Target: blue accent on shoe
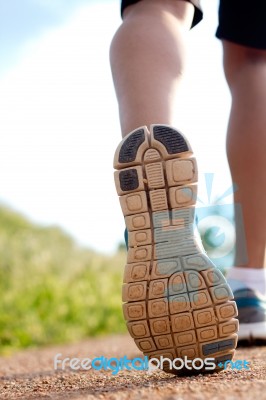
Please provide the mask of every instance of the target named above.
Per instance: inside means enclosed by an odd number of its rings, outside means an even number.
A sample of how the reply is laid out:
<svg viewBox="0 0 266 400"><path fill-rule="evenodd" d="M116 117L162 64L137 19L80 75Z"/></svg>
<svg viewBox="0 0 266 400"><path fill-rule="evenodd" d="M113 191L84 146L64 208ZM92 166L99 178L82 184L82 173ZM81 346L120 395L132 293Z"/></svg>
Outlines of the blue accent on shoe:
<svg viewBox="0 0 266 400"><path fill-rule="evenodd" d="M239 289L234 292L234 299L237 305L238 309L238 317L240 325L243 324L251 323L266 322L266 298L252 289L247 288L245 289Z"/></svg>
<svg viewBox="0 0 266 400"><path fill-rule="evenodd" d="M257 298L238 298L240 299L235 299L238 308L249 307L260 307L266 310L266 302L261 300Z"/></svg>
<svg viewBox="0 0 266 400"><path fill-rule="evenodd" d="M124 238L127 250L128 250L128 233L127 229L125 229L124 234Z"/></svg>
<svg viewBox="0 0 266 400"><path fill-rule="evenodd" d="M263 296L251 289L247 288L243 289L239 289L235 291L234 292L234 298L237 304L238 308L245 307L260 307L266 310L266 297Z"/></svg>

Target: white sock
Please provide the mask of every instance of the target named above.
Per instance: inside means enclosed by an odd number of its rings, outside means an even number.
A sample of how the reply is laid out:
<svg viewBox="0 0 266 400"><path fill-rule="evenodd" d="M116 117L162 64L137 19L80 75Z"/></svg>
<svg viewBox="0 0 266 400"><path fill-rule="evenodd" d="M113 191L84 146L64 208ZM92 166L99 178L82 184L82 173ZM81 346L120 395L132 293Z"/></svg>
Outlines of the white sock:
<svg viewBox="0 0 266 400"><path fill-rule="evenodd" d="M249 288L254 290L265 296L266 294L266 268L253 268L237 267L233 267L228 270L226 277L227 281L233 292L240 289Z"/></svg>

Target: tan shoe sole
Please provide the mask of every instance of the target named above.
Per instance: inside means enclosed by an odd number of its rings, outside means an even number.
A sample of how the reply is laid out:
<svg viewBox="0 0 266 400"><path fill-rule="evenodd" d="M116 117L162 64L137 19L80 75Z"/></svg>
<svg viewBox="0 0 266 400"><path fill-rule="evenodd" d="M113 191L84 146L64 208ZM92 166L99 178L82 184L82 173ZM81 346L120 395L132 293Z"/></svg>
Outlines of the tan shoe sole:
<svg viewBox="0 0 266 400"><path fill-rule="evenodd" d="M216 362L232 359L237 343L238 322L236 305L231 290L222 274L213 264L207 256L199 240L194 233L194 218L197 193L197 164L188 141L177 130L165 125L152 125L149 130L145 127L141 127L127 135L119 145L114 156L115 182L128 232L128 251L122 295L124 316L127 322L128 331L141 351L150 358L163 356L171 359L187 357L190 361L196 358L215 358ZM168 371L167 365L165 371L176 373L175 370Z"/></svg>

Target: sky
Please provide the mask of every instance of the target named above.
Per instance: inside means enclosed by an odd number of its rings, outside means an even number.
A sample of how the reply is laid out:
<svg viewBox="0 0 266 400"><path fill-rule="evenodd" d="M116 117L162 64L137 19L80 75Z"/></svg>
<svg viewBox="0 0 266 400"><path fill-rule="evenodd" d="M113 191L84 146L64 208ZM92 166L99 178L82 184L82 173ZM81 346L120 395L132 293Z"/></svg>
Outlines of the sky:
<svg viewBox="0 0 266 400"><path fill-rule="evenodd" d="M0 0L0 130L1 134L0 159L0 202L21 212L32 220L45 225L60 225L81 244L102 252L113 252L123 237L124 223L113 182L113 154L120 139L120 131L117 104L109 64L109 48L112 37L121 22L119 0L92 1L83 0ZM206 205L227 190L231 183L225 155L225 136L230 104L230 96L223 77L221 44L214 36L217 24L217 12L218 4L216 0L203 0L205 21L188 33L188 67L177 105L175 126L188 136L198 158L200 174L200 197ZM208 199L204 179L206 173L214 174L212 196ZM225 201L232 202L230 196Z"/></svg>

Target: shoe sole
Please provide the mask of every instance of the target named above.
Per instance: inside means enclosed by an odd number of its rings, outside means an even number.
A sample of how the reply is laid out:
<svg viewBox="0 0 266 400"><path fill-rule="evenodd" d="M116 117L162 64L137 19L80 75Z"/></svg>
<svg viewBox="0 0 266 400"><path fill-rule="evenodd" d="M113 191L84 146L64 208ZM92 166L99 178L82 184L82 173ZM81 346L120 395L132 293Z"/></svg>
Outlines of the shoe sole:
<svg viewBox="0 0 266 400"><path fill-rule="evenodd" d="M213 264L206 254L200 242L194 235L194 218L197 193L197 164L187 139L176 130L166 125L151 125L150 131L145 127L139 128L127 135L118 146L114 156L115 182L128 233L128 251L122 293L123 311L129 333L133 337L138 348L149 358L167 357L172 360L178 358L193 360L197 358L214 358L217 364L221 361L232 359L237 343L237 334L238 329L237 310L231 290L222 274ZM165 365L163 369L168 372L176 373Z"/></svg>

